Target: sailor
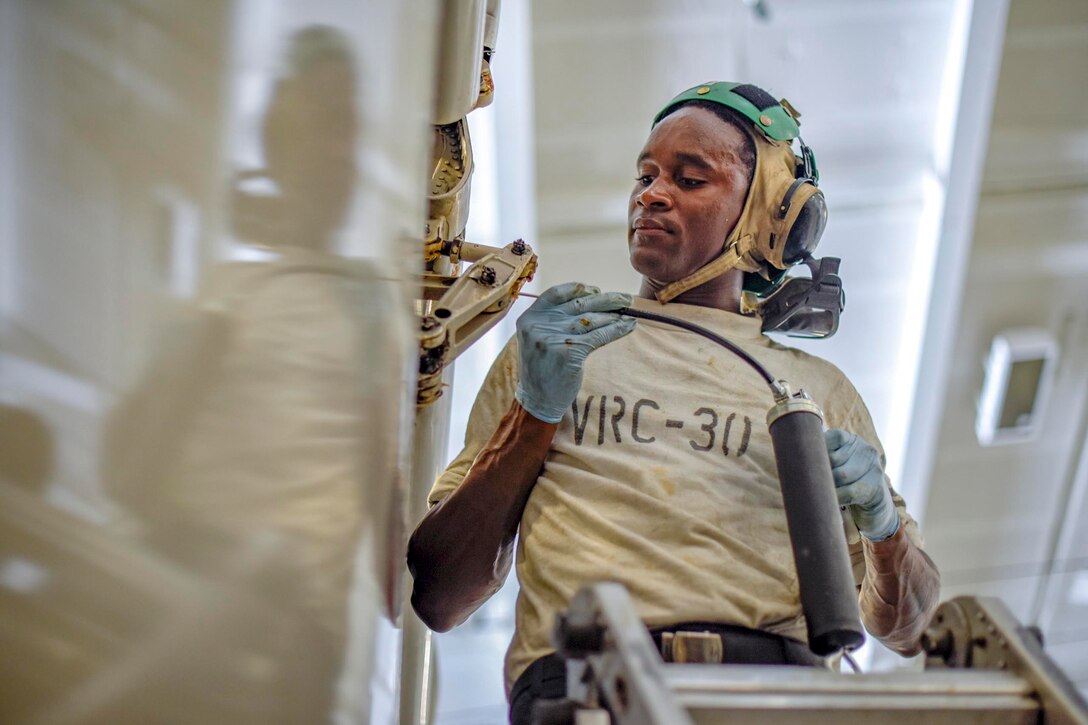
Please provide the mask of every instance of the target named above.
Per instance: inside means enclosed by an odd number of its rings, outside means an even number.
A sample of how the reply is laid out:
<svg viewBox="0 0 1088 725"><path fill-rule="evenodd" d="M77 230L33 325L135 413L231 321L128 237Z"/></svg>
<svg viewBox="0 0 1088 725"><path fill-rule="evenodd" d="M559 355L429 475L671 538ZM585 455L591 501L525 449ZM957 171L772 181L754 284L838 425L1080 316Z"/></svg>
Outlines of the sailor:
<svg viewBox="0 0 1088 725"><path fill-rule="evenodd" d="M854 387L835 365L775 342L764 333L760 317L741 314L743 294L767 293L791 265L811 258L827 216L811 150L799 141L798 113L754 85L722 82L699 85L678 95L658 115L639 157L627 215L630 263L643 277L637 297L573 283L547 289L517 322L517 332L492 367L471 412L464 449L437 479L429 498L432 507L411 538L407 560L414 578L413 605L427 626L442 632L462 622L501 586L513 561L519 581L515 633L505 660L512 723L529 722L533 701L565 696L565 668L550 639L554 620L581 586L600 581L622 582L651 633L705 629L722 635L726 663L822 666L805 645L806 632L771 440L763 419L771 401L763 381L742 361L689 331L620 315L622 308L661 312L702 326L734 342L776 375L801 384L823 408L829 429L826 439L856 579L863 624L874 637L905 656L917 652L919 635L937 606L939 572L923 551L918 528L884 474L884 457L870 415Z"/></svg>

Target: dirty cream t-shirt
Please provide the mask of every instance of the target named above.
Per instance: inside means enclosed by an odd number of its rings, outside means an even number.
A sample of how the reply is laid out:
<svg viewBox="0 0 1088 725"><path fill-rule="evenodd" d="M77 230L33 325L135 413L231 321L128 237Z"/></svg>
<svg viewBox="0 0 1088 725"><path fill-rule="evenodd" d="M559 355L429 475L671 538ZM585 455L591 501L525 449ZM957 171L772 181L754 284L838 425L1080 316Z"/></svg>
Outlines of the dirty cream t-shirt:
<svg viewBox="0 0 1088 725"><path fill-rule="evenodd" d="M521 586L516 608L516 630L506 658L506 691L532 661L555 650L550 640L555 614L565 609L578 588L594 582L613 581L626 586L643 621L652 627L691 621L711 621L761 629L806 640L796 575L766 416L774 401L767 385L754 370L728 350L692 332L641 319L632 333L589 354L580 393L561 421L544 466L527 503L520 527L515 569ZM777 377L805 390L824 409L827 425L852 431L880 449L868 411L848 379L832 364L776 343L760 333L760 320L716 309L635 299L634 307L692 321L734 341ZM458 486L512 402L518 376L517 340L511 340L491 369L471 412L464 449L437 480L428 498L434 505ZM846 525L856 579L865 573L861 543L854 526ZM893 491L906 534L920 545L917 527Z"/></svg>

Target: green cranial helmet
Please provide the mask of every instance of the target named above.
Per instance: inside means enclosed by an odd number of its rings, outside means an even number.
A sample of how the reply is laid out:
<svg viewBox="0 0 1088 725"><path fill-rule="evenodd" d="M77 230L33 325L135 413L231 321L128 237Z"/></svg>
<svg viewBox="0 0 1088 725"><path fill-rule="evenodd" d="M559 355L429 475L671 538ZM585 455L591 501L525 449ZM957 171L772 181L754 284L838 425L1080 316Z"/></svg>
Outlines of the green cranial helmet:
<svg viewBox="0 0 1088 725"><path fill-rule="evenodd" d="M706 101L721 104L738 112L749 120L767 138L777 141L790 141L799 136L798 114L788 104L776 101L762 89L754 85L736 82L716 82L696 86L685 91L673 98L654 118L653 126L657 124L671 109L687 101Z"/></svg>

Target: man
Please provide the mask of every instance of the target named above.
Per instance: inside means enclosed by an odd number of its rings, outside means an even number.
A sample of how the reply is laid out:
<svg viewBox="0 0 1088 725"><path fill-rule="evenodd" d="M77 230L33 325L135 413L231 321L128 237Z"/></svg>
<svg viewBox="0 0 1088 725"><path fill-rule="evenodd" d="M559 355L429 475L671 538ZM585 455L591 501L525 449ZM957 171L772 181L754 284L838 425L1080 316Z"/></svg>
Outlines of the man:
<svg viewBox="0 0 1088 725"><path fill-rule="evenodd" d="M746 271L770 276L784 265L781 245L810 252L823 225L792 208L783 191L809 211L815 187L796 192L799 163L790 150L790 134L766 127L787 123L787 109L755 86L720 83L694 88L675 99L659 116L640 156L629 206L628 240L631 264L644 278L637 299L573 284L547 290L518 321L518 333L491 369L471 415L464 449L437 481L430 497L433 507L412 536L408 559L415 581L412 603L426 624L442 632L461 622L501 585L510 565L516 533L520 594L506 671L512 722L527 722L534 699L564 696L564 670L549 641L554 617L586 583L605 580L625 584L644 622L656 633L697 625L722 634L727 661L756 664L822 664L804 645L805 627L770 438L763 419L773 401L762 380L742 361L693 333L652 322L635 323L613 311L629 306L682 318L731 339L776 375L806 389L824 410L829 428L827 442L840 502L853 514L846 526L865 626L876 638L905 655L917 652L917 638L936 605L939 575L921 549L916 525L886 480L870 415L849 381L831 364L768 340L758 318L738 315Z"/></svg>

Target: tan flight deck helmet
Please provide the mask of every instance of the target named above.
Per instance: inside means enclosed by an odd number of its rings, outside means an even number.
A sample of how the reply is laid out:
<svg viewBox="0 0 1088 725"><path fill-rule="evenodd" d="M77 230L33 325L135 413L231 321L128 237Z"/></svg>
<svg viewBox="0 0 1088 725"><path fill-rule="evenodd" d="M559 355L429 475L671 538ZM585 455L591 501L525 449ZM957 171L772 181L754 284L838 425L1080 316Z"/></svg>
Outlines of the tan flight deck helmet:
<svg viewBox="0 0 1088 725"><path fill-rule="evenodd" d="M754 142L756 152L755 169L743 211L724 244L723 253L691 275L667 285L655 294L662 304L734 268L744 270L744 290L757 295L767 294L781 282L788 268L811 257L826 224L827 210L822 192L817 188L818 174L812 152L800 139L798 119L800 115L786 100L778 101L756 85L717 81L693 87L673 98L654 119L653 126L678 105L691 101L705 101L727 106L752 123L743 125ZM800 143L801 156L795 155L791 146L794 138Z"/></svg>

